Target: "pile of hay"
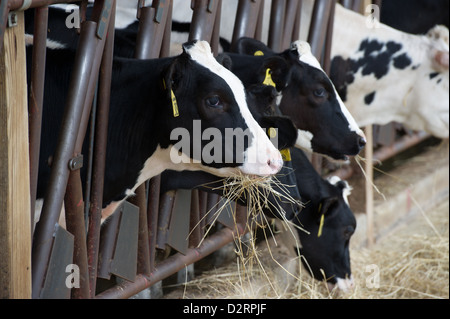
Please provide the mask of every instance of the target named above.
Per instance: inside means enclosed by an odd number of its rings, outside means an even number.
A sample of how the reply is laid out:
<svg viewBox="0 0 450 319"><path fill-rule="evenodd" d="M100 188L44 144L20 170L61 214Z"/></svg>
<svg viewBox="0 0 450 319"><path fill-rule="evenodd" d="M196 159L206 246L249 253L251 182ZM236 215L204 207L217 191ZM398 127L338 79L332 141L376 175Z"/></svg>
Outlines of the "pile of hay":
<svg viewBox="0 0 450 319"><path fill-rule="evenodd" d="M327 285L322 282L311 279L295 257L283 247L282 243L275 244L274 238L254 247L253 256L240 256L238 262L225 267L207 272L196 279L183 285L181 298L224 298L237 299L246 298L257 299L272 298L295 299L386 299L417 298L449 298L449 205L448 198L426 214L433 228L420 213L387 236L372 249L352 249L351 254L353 275L356 285L354 292L345 295L337 291L329 291ZM379 282L375 278L376 270L379 270ZM168 299L175 296L169 294Z"/></svg>

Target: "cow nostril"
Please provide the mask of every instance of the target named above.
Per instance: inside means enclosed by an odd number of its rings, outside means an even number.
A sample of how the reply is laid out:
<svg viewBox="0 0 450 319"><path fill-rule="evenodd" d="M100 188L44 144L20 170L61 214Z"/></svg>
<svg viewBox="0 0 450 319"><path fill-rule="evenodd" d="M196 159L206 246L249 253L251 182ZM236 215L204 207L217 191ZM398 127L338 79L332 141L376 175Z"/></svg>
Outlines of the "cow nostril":
<svg viewBox="0 0 450 319"><path fill-rule="evenodd" d="M281 169L283 165L283 161L282 160L274 159L270 159L272 160L268 160L267 165L274 170L277 170L277 172Z"/></svg>
<svg viewBox="0 0 450 319"><path fill-rule="evenodd" d="M361 149L362 149L366 146L367 142L367 140L363 137L359 137L358 143L360 148Z"/></svg>

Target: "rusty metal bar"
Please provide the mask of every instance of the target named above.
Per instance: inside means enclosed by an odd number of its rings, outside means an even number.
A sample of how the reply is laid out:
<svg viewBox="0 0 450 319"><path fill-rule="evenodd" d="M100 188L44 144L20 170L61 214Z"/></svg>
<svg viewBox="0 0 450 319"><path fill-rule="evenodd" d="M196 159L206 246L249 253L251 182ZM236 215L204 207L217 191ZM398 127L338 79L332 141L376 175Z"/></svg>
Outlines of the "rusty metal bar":
<svg viewBox="0 0 450 319"><path fill-rule="evenodd" d="M106 10L107 17L103 16L105 8L111 4L111 0L98 0L94 6L94 16L99 23L88 21L83 24L79 45L75 58L74 69L72 73L65 111L62 122L60 137L53 161L51 173L40 220L36 227L34 236L32 261L33 269L33 297L38 298L45 277L46 267L50 254L54 226L58 221L64 197L62 191L66 189L68 184L70 171L69 164L74 155L77 142L78 134L82 120L83 108L86 103L86 97L89 90L90 79L97 77L100 59L96 57L103 52L104 41L98 39L104 35L104 24L109 22L109 10ZM70 211L66 215L66 217L73 215ZM73 189L68 192L73 194ZM82 193L80 189L76 190Z"/></svg>
<svg viewBox="0 0 450 319"><path fill-rule="evenodd" d="M170 222L170 218L174 203L176 194L176 191L170 191L161 195L160 202L159 214L158 223L158 227L156 243L156 248L164 250L166 247L167 240L168 234L168 230Z"/></svg>
<svg viewBox="0 0 450 319"><path fill-rule="evenodd" d="M71 80L71 89L67 101L67 105L63 119L59 143L54 157L49 184L51 185L47 191L45 198L40 221L37 223L33 243L33 297L38 298L43 282L47 263L49 259L54 226L58 221L63 201L64 194L59 190L65 190L69 175L69 171L68 164L73 155L77 135L72 132L77 132L81 120L82 108L84 104L84 99L88 84L87 78L92 70L93 62L92 58L95 53L95 43L87 40L92 32L95 32L96 24L87 23L83 26L80 41L80 45L76 57L74 65L75 65Z"/></svg>
<svg viewBox="0 0 450 319"><path fill-rule="evenodd" d="M190 221L190 225L189 230L190 228L191 233L189 237L189 246L190 248L198 246L201 240L202 236L202 225L200 217L199 194L199 190L192 190L191 195Z"/></svg>
<svg viewBox="0 0 450 319"><path fill-rule="evenodd" d="M110 95L112 72L113 52L114 44L115 4L113 3L109 25L108 34L105 45L102 62L100 67L98 97L97 115L95 121L95 134L94 138L95 142L94 149L93 173L91 184L91 196L89 210L87 246L90 295L91 299L95 296L98 264L100 240L101 222L101 214L103 203L103 195L107 139L109 117Z"/></svg>
<svg viewBox="0 0 450 319"><path fill-rule="evenodd" d="M32 0L31 4L29 8L34 8L52 5L54 4L69 3L80 2L83 0ZM10 11L14 11L20 9L23 5L25 1L26 0L9 0Z"/></svg>
<svg viewBox="0 0 450 319"><path fill-rule="evenodd" d="M138 275L134 283L125 282L106 291L96 296L99 299L126 299L150 287L161 280L170 276L185 268L186 266L196 262L209 255L218 249L233 241L235 236L241 236L245 230L245 226L237 224L235 230L232 230L225 228L211 236L205 239L200 247L188 249L186 255L178 253L168 258L157 265L155 270L150 275L150 276Z"/></svg>
<svg viewBox="0 0 450 319"><path fill-rule="evenodd" d="M158 228L159 203L160 195L160 190L161 176L159 176L152 178L149 183L149 194L148 205L147 218L149 222L148 226L149 240L149 256L150 269L151 273L155 268L156 252L156 244Z"/></svg>
<svg viewBox="0 0 450 319"><path fill-rule="evenodd" d="M109 217L107 223L101 228L101 232L99 248L98 263L98 269L95 275L99 278L101 278L109 280L111 276L110 273L110 265L112 260L114 256L114 252L116 244L116 239L120 223L122 211L117 211ZM115 240L111 240L112 237Z"/></svg>
<svg viewBox="0 0 450 319"><path fill-rule="evenodd" d="M31 82L29 101L29 125L30 179L31 218L31 221L34 221L35 204L36 200L40 148L42 117L46 59L46 47L48 16L48 7L43 7L35 9L35 18L34 31L32 61ZM31 225L33 230L33 222Z"/></svg>

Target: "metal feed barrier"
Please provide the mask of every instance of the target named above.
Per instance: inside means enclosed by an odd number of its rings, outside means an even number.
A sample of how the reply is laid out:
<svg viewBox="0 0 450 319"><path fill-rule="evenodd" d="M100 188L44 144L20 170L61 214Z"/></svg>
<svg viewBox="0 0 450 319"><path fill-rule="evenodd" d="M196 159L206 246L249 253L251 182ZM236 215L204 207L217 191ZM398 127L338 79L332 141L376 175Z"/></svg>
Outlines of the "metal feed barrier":
<svg viewBox="0 0 450 319"><path fill-rule="evenodd" d="M29 222L34 220L45 73L48 5L73 2L79 4L83 22L80 29L79 42L57 148L53 156L51 178L39 221L33 233L31 259L32 279L20 285L26 298L129 298L207 256L247 232L247 212L245 207L236 205L236 223L225 216L218 219L225 227L209 235L203 240L205 227L214 221L206 215L220 200L219 196L199 191L176 191L160 194L160 177L155 177L137 190L136 196L117 210L106 227L101 228L101 216L111 77L114 41L115 0L95 0L92 17L86 18L87 1L49 0L0 0L0 50L3 45L6 28L12 29L18 12L34 9L35 17L30 95L28 100L29 132L30 194L20 194L30 199ZM173 6L172 0L153 0L151 6L144 6L145 1L140 0L136 12L139 22L135 58L143 59L169 56ZM287 48L293 40L298 40L302 5L302 0L272 0L268 46L277 51ZM222 0L192 0L191 6L193 14L189 38L209 41L215 53L219 51ZM308 39L314 54L322 60L325 70L329 70L335 0L316 0ZM233 42L243 36L261 39L264 0L240 0L237 11ZM79 273L79 287L72 289L67 284L67 265L77 265ZM13 266L0 265L2 273L12 274L0 280L6 283L16 276ZM90 119L89 154L81 153ZM81 166L87 167L88 175L84 195L80 174ZM56 227L64 204L67 228ZM17 230L0 228L0 242L6 246L6 233ZM392 151L380 150L377 156L390 157L399 150L391 146ZM410 145L426 137L422 134L399 143ZM0 292L1 297L9 298L14 296L10 283L7 290ZM348 7L361 8L361 1L342 1ZM177 253L167 256L168 247ZM12 210L6 210L7 217L14 214ZM390 145L395 145L395 141L389 136ZM1 53L12 49L5 46ZM105 282L110 284L108 288L102 288ZM121 278L117 283L111 278Z"/></svg>

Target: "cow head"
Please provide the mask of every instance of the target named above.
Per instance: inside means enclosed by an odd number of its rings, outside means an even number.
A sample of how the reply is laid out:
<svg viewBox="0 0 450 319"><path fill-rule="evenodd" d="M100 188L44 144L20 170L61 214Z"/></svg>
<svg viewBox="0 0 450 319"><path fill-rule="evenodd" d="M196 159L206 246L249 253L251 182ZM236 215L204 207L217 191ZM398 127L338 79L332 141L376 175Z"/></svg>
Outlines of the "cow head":
<svg viewBox="0 0 450 319"><path fill-rule="evenodd" d="M205 170L221 176L229 176L239 170L245 174L262 176L276 174L281 168L283 163L280 153L273 145L250 113L247 103L247 97L241 81L232 73L216 61L212 54L209 44L204 41L195 41L183 45L184 52L174 60L165 74L164 81L167 98L172 107L165 110L171 140L168 144L174 145L171 154L171 160L175 157L176 161L193 163ZM193 169L191 165L185 169Z"/></svg>
<svg viewBox="0 0 450 319"><path fill-rule="evenodd" d="M302 256L302 261L313 277L319 280L326 279L329 284L336 285L341 289L345 291L354 286L351 272L349 246L349 241L355 230L356 226L356 220L348 204L347 197L350 192L350 188L346 182L334 177L326 183L327 189L323 190L325 195L319 200L312 200L306 204L301 213L294 218L293 222L308 232L300 229L297 230L301 245L299 251Z"/></svg>
<svg viewBox="0 0 450 319"><path fill-rule="evenodd" d="M437 26L428 32L426 36L428 48L425 51L427 55L423 63L417 69L418 74L414 86L409 95L405 99L405 106L413 108L409 113L405 115L405 125L412 129L429 131L432 135L441 138L448 138L449 134L449 29L443 26Z"/></svg>
<svg viewBox="0 0 450 319"><path fill-rule="evenodd" d="M297 146L304 149L330 156L336 159L344 159L348 155L357 155L366 144L364 133L359 128L338 95L332 83L321 67L316 58L312 55L310 47L306 42L298 41L293 43L292 48L282 53L276 54L266 46L257 40L242 38L236 44L234 48L237 53L252 55L256 53L268 58L275 57L281 57L289 65L289 72L282 73L290 78L283 83L277 83L277 88L281 88L280 108L282 113L290 117L299 130Z"/></svg>

